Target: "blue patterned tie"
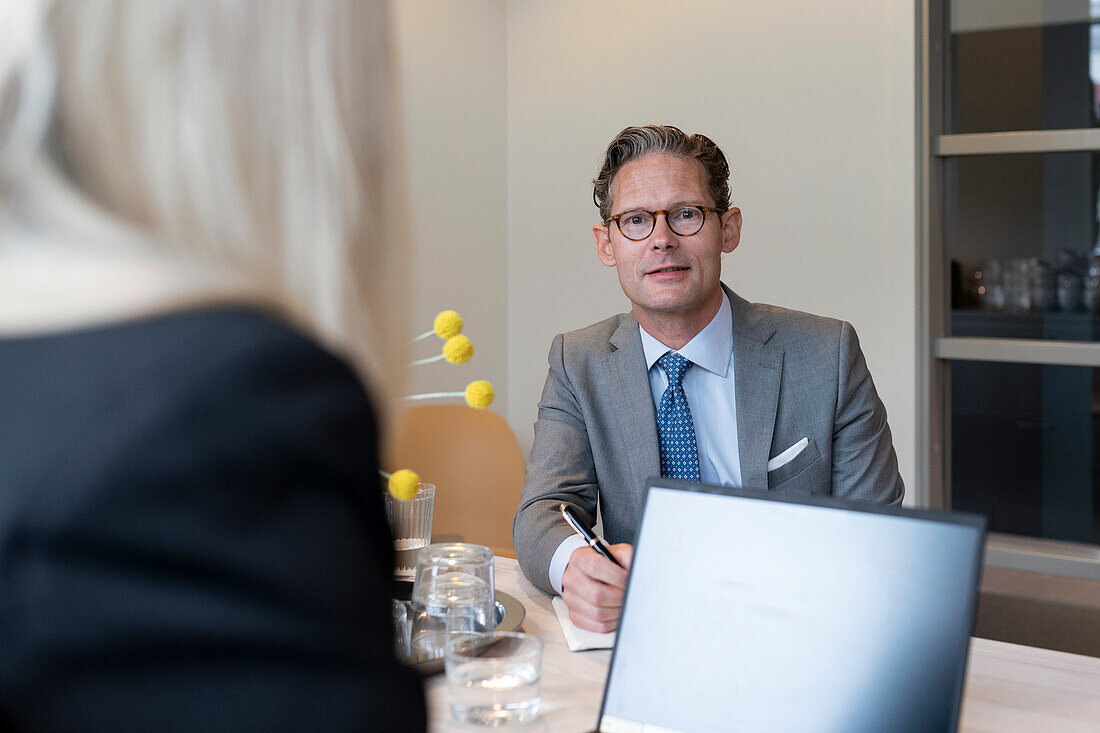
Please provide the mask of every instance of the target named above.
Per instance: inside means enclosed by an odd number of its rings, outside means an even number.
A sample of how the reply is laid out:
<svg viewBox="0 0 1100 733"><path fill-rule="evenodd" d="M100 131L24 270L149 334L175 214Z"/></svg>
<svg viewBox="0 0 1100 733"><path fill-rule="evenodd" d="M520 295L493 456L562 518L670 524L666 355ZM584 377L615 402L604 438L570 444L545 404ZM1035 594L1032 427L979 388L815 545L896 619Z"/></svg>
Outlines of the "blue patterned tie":
<svg viewBox="0 0 1100 733"><path fill-rule="evenodd" d="M694 364L677 353L667 352L657 361L668 377L668 385L662 397L657 413L662 477L678 479L694 482L700 481L698 454L695 431L685 392L682 386L683 373Z"/></svg>

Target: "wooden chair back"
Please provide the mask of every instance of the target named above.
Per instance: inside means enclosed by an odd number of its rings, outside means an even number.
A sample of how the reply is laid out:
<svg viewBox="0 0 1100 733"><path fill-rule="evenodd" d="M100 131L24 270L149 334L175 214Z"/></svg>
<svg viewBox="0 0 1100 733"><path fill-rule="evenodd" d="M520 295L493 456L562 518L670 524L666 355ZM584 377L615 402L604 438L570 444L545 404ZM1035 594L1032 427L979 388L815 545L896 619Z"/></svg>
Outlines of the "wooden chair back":
<svg viewBox="0 0 1100 733"><path fill-rule="evenodd" d="M427 405L408 408L397 416L384 456L383 468L390 471L405 467L419 473L422 482L436 484L432 535L459 535L466 541L489 546L497 556L515 557L511 529L525 475L525 462L513 431L501 416L489 410L477 410L465 405Z"/></svg>

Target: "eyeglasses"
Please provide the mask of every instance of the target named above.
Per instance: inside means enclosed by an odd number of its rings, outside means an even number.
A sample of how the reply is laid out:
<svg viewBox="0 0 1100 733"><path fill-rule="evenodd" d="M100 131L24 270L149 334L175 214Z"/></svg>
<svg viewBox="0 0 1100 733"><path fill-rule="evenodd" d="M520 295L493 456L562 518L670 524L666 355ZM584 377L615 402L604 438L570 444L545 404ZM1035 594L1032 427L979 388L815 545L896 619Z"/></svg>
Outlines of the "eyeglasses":
<svg viewBox="0 0 1100 733"><path fill-rule="evenodd" d="M707 212L721 213L715 208L691 205L678 207L671 210L648 211L644 210L632 210L611 217L624 237L633 241L643 241L653 232L658 215L664 214L669 227L678 236L691 236L699 232L704 225Z"/></svg>

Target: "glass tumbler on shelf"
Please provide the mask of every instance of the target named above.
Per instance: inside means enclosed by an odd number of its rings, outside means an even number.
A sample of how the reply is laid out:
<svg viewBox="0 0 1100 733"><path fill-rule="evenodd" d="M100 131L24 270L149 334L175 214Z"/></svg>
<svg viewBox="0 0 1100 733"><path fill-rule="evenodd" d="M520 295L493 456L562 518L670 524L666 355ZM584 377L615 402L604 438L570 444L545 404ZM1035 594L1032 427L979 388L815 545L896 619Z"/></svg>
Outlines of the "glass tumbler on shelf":
<svg viewBox="0 0 1100 733"><path fill-rule="evenodd" d="M445 650L445 666L452 716L458 722L492 726L529 721L538 715L541 701L540 688L543 642L533 635L513 632L494 632L486 634L470 634L451 642Z"/></svg>
<svg viewBox="0 0 1100 733"><path fill-rule="evenodd" d="M418 493L406 502L395 498L388 492L384 492L385 508L394 539L395 559L394 576L403 580L413 580L419 551L430 543L436 485L428 483L420 483Z"/></svg>
<svg viewBox="0 0 1100 733"><path fill-rule="evenodd" d="M438 658L450 640L471 632L490 632L496 625L493 567L493 555L488 547L465 543L445 543L427 546L419 554L410 610L412 616L411 645L413 653L423 658Z"/></svg>
<svg viewBox="0 0 1100 733"><path fill-rule="evenodd" d="M987 310L1002 310L1005 306L1005 291L1002 276L1002 267L998 260L994 259L989 261L979 273L982 275L976 287L978 303L980 308Z"/></svg>

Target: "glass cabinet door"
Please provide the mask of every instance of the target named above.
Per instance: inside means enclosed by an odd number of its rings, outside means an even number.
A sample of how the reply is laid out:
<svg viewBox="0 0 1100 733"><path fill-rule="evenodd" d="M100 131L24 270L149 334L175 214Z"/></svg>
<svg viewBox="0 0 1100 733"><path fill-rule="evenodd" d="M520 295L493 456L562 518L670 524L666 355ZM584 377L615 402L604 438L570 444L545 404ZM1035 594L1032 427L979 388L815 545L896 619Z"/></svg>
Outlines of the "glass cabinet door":
<svg viewBox="0 0 1100 733"><path fill-rule="evenodd" d="M949 508L985 514L992 532L1085 545L1100 543L1100 117L1100 3L1088 0L930 1L929 49L931 54L927 133L929 178L926 206L931 272L939 284L930 333L937 365L930 373L934 420L932 442L940 446L939 479L943 503Z"/></svg>

